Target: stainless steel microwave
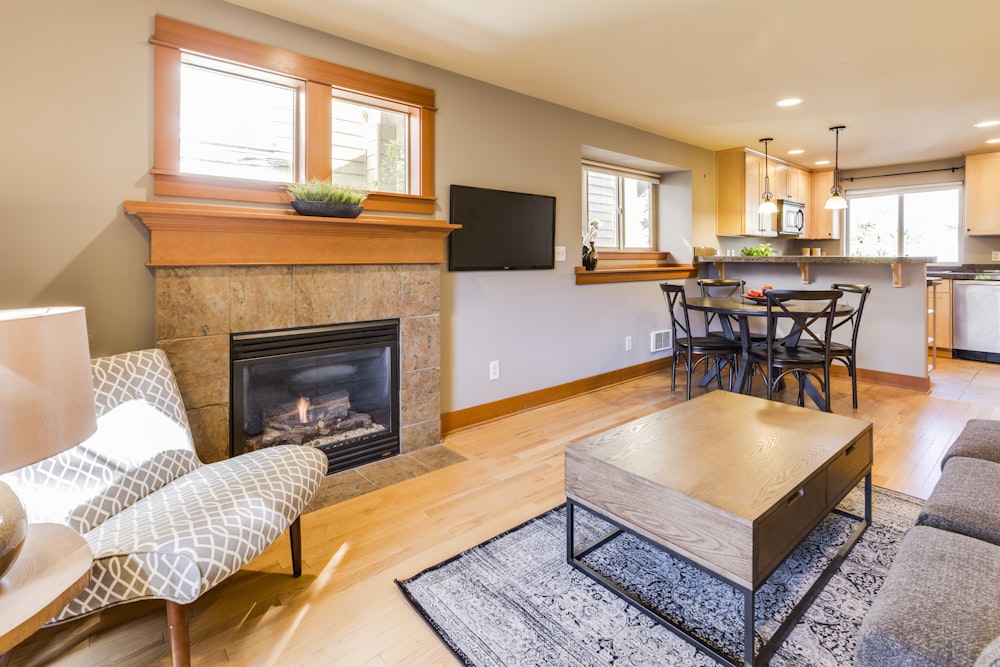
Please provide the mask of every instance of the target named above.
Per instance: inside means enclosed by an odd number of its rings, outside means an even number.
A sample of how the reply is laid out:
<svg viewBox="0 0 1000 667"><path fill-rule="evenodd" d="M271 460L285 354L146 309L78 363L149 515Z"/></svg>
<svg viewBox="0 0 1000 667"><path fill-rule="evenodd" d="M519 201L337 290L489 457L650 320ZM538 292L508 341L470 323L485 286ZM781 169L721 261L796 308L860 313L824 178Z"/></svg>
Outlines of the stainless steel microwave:
<svg viewBox="0 0 1000 667"><path fill-rule="evenodd" d="M785 199L780 199L776 202L778 207L777 220L777 225L779 234L788 235L798 235L802 233L804 228L804 204L796 201Z"/></svg>

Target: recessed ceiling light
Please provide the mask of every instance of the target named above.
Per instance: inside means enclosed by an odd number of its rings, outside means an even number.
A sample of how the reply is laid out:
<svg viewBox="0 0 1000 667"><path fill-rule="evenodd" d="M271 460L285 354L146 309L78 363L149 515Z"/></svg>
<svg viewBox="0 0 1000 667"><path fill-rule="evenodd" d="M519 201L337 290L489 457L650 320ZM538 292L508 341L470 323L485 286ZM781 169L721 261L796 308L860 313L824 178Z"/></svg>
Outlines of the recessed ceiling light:
<svg viewBox="0 0 1000 667"><path fill-rule="evenodd" d="M790 155L799 155L804 153L804 149L793 149L788 151L789 156Z"/></svg>
<svg viewBox="0 0 1000 667"><path fill-rule="evenodd" d="M1000 138L995 138L986 141L987 144L996 144L1000 143Z"/></svg>
<svg viewBox="0 0 1000 667"><path fill-rule="evenodd" d="M980 128L991 127L998 125L1000 125L1000 120L988 120L990 121L985 121L974 124L974 127Z"/></svg>
<svg viewBox="0 0 1000 667"><path fill-rule="evenodd" d="M815 162L816 165L819 166L831 164L829 160L820 160Z"/></svg>
<svg viewBox="0 0 1000 667"><path fill-rule="evenodd" d="M777 102L777 106L783 107L794 106L799 104L803 101L798 98L787 98L789 99L784 99Z"/></svg>

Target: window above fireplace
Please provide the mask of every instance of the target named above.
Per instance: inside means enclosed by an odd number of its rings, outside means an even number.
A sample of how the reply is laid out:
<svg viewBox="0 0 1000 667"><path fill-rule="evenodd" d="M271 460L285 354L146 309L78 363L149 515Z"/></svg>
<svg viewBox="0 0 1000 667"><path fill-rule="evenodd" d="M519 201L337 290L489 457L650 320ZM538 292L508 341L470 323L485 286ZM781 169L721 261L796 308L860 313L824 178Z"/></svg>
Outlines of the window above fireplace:
<svg viewBox="0 0 1000 667"><path fill-rule="evenodd" d="M434 91L163 17L156 16L155 52L154 189L155 194L284 204L289 198L281 187L288 182L320 178L369 190L365 210L431 214L434 209Z"/></svg>

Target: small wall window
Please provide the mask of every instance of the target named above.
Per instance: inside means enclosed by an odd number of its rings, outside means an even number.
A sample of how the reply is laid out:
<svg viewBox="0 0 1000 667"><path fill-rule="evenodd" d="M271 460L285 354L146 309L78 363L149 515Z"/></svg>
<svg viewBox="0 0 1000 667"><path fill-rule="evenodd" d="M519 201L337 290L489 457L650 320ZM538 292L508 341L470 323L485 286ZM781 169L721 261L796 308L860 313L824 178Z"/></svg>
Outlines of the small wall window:
<svg viewBox="0 0 1000 667"><path fill-rule="evenodd" d="M348 68L303 55L157 16L155 44L154 194L262 202L286 202L285 183L313 178L330 179L369 190L365 210L433 214L435 202L434 165L434 90Z"/></svg>
<svg viewBox="0 0 1000 667"><path fill-rule="evenodd" d="M596 246L600 248L620 250L647 250L655 248L657 243L656 194L659 174L625 169L609 165L585 161L583 167L584 210L583 233L587 233L590 221L597 220L600 224L598 228Z"/></svg>

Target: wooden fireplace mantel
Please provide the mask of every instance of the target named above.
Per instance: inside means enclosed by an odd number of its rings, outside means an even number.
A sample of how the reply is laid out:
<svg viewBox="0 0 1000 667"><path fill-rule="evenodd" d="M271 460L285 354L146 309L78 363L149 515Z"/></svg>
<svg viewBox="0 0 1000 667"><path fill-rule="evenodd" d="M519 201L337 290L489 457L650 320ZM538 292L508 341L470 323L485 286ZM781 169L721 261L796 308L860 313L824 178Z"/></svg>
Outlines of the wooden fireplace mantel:
<svg viewBox="0 0 1000 667"><path fill-rule="evenodd" d="M166 202L124 201L125 212L138 218L150 232L150 266L237 266L260 265L361 264L413 264L442 263L444 259L444 240L451 231L461 227L439 220L363 215L355 219L302 216L289 209L240 207Z"/></svg>

